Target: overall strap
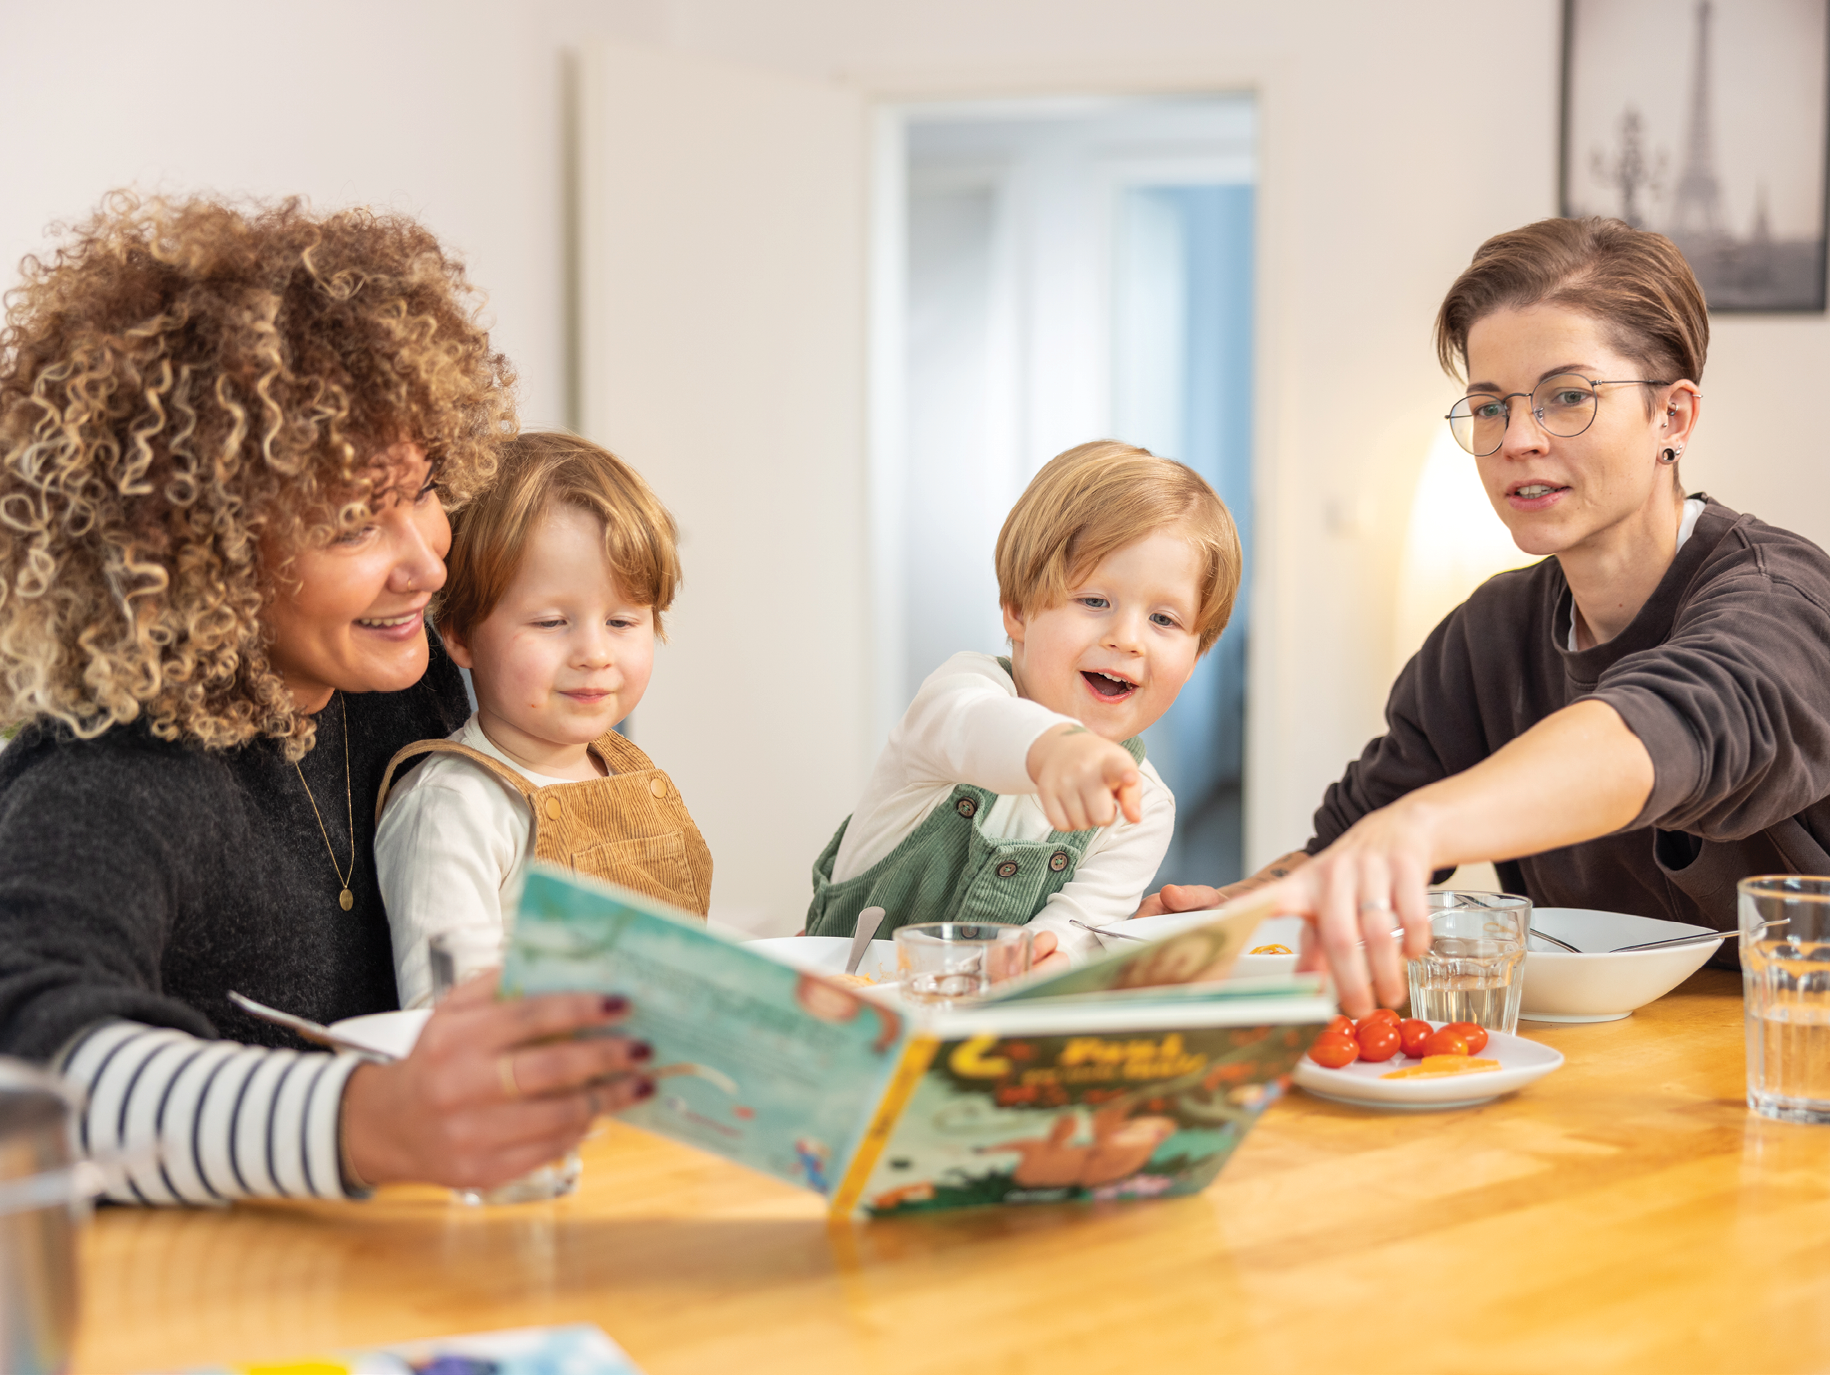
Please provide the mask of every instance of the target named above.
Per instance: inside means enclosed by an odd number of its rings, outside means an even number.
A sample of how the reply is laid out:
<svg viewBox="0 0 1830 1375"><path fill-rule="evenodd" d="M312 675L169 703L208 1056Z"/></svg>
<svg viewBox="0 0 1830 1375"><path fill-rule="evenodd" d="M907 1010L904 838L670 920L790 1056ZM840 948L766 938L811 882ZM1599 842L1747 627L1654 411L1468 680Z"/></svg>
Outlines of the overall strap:
<svg viewBox="0 0 1830 1375"><path fill-rule="evenodd" d="M639 772L653 770L655 766L650 758L630 740L614 731L610 731L594 740L593 745L611 767L612 772L618 774Z"/></svg>
<svg viewBox="0 0 1830 1375"><path fill-rule="evenodd" d="M392 757L384 773L375 805L375 817L378 825L395 771L405 760L427 753L446 753L460 755L480 765L529 801L530 806L538 788L519 773L493 758L459 742L447 739L426 739L405 746Z"/></svg>

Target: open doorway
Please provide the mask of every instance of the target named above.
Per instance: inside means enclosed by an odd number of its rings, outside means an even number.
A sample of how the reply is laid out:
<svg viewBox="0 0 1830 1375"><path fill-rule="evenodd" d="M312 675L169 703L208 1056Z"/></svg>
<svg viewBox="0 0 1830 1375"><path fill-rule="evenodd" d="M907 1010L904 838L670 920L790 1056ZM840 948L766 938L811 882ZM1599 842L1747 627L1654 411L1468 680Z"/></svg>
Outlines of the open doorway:
<svg viewBox="0 0 1830 1375"><path fill-rule="evenodd" d="M878 206L874 520L879 715L886 730L930 671L958 649L1003 649L992 551L1004 516L1034 472L1055 453L1092 438L1115 437L1187 463L1210 481L1234 513L1252 570L1252 365L1256 115L1249 95L1059 99L905 106L887 113ZM1158 881L1226 882L1243 875L1243 801L1249 589L1243 587L1230 625L1169 712L1145 737L1150 758L1177 797L1177 832Z"/></svg>

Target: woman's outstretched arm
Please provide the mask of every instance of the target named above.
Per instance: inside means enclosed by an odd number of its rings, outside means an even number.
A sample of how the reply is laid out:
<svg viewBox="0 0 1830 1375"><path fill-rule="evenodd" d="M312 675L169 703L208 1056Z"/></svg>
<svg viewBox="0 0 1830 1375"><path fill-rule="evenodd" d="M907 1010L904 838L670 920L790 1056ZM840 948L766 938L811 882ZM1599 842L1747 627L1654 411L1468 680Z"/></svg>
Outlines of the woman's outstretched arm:
<svg viewBox="0 0 1830 1375"><path fill-rule="evenodd" d="M1429 920L1424 897L1432 872L1466 863L1541 853L1621 830L1639 817L1652 791L1655 769L1646 747L1609 704L1591 698L1555 712L1478 764L1367 815L1274 888L1279 910L1308 917L1314 927L1300 967L1331 969L1343 1008L1356 1017L1370 1010L1375 999L1397 1007L1407 994L1404 957L1419 958L1429 947ZM1387 936L1395 919L1404 929L1403 954Z"/></svg>

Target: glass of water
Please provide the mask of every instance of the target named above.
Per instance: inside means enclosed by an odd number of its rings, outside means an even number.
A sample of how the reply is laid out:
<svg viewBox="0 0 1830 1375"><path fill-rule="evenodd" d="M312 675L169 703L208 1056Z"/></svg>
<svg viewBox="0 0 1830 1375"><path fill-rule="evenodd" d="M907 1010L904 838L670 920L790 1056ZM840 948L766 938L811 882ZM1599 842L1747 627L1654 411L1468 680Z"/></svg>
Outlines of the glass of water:
<svg viewBox="0 0 1830 1375"><path fill-rule="evenodd" d="M504 934L500 926L486 924L453 927L429 936L427 951L435 1005L459 983L477 974L501 966ZM456 1200L474 1206L542 1201L568 1196L576 1191L583 1167L576 1150L525 1175L490 1189L453 1189Z"/></svg>
<svg viewBox="0 0 1830 1375"><path fill-rule="evenodd" d="M1426 894L1431 914L1432 945L1426 957L1408 962L1411 1016L1435 1022L1466 1021L1509 1035L1516 1031L1523 987L1523 969L1532 903L1526 898L1503 894L1445 891Z"/></svg>
<svg viewBox="0 0 1830 1375"><path fill-rule="evenodd" d="M1028 972L1032 962L1033 935L1027 927L993 923L943 922L902 926L894 932L901 995L907 1002L942 1007L981 996L995 984Z"/></svg>
<svg viewBox="0 0 1830 1375"><path fill-rule="evenodd" d="M1738 882L1740 957L1743 972L1748 1107L1767 1117L1802 1123L1830 1123L1830 876L1749 877Z"/></svg>

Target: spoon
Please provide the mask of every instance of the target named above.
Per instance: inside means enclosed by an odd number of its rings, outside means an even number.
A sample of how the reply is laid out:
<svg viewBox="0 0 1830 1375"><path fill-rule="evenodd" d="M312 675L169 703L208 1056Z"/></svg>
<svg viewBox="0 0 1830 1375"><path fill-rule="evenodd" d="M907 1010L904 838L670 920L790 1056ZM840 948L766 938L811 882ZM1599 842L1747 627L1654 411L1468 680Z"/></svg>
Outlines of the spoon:
<svg viewBox="0 0 1830 1375"><path fill-rule="evenodd" d="M1532 927L1529 934L1557 947L1561 951L1578 954L1593 953L1622 953L1687 945L1716 940L1733 938L1738 935L1739 931L1714 931L1633 944L1604 951L1584 951L1559 938Z"/></svg>
<svg viewBox="0 0 1830 1375"><path fill-rule="evenodd" d="M1713 931L1706 934L1696 934L1641 943L1616 948L1604 953L1617 953L1695 944L1707 941L1724 940L1738 936L1739 931Z"/></svg>
<svg viewBox="0 0 1830 1375"><path fill-rule="evenodd" d="M1584 953L1573 945L1555 936L1551 935L1536 928L1529 928L1528 932L1529 936L1538 938L1564 952L1577 954Z"/></svg>
<svg viewBox="0 0 1830 1375"><path fill-rule="evenodd" d="M1069 919L1070 924L1077 926L1094 934L1103 943L1103 939L1108 936L1141 943L1149 943L1148 939L1122 932L1105 928L1094 927L1077 919Z"/></svg>
<svg viewBox="0 0 1830 1375"><path fill-rule="evenodd" d="M857 919L845 971L848 976L854 976L875 934L885 915L885 908L873 906L862 909Z"/></svg>

